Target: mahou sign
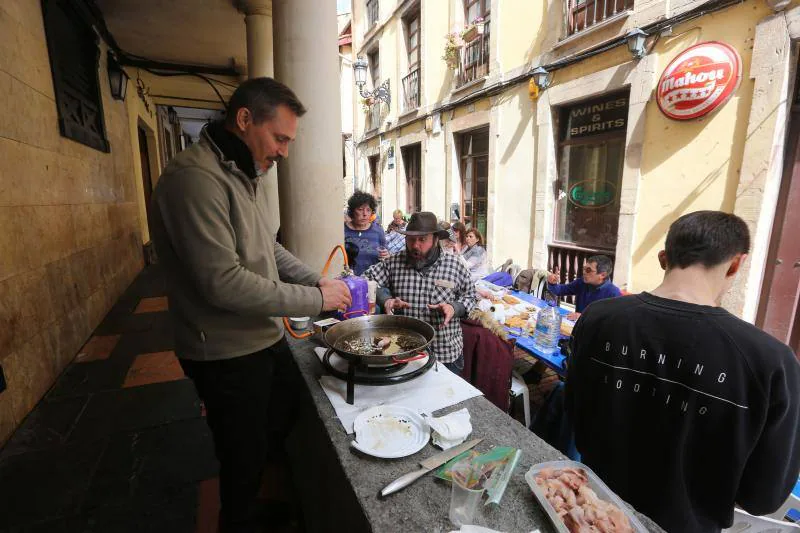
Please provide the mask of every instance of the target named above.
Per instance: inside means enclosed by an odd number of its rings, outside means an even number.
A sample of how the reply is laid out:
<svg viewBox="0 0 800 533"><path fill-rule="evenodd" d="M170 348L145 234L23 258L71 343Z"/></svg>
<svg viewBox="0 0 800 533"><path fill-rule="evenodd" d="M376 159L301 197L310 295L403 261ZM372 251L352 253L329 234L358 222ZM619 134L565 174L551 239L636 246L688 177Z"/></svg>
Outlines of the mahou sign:
<svg viewBox="0 0 800 533"><path fill-rule="evenodd" d="M725 43L710 41L693 46L678 55L667 67L660 78L657 93L657 103L662 112L670 118L677 120L688 120L697 118L710 113L725 103L736 90L741 80L742 64L740 56L735 49Z"/></svg>

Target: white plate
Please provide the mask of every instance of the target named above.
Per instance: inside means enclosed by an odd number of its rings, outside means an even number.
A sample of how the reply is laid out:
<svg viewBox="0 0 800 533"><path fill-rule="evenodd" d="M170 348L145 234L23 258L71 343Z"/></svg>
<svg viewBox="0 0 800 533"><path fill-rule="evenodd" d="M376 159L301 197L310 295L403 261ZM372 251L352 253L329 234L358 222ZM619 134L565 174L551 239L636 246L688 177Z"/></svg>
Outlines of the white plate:
<svg viewBox="0 0 800 533"><path fill-rule="evenodd" d="M419 414L405 407L396 405L379 405L366 410L359 414L354 423L355 440L351 442L351 446L366 454L381 458L399 458L414 454L423 448L427 443L430 437L429 426Z"/></svg>

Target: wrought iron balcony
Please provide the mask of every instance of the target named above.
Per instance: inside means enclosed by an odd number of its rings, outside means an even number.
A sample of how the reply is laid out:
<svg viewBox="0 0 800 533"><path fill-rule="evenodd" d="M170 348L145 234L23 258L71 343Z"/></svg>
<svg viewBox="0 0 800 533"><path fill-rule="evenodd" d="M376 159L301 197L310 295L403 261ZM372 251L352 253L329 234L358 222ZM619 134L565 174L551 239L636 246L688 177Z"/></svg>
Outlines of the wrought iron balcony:
<svg viewBox="0 0 800 533"><path fill-rule="evenodd" d="M418 67L409 72L409 74L403 78L404 102L403 111L410 111L419 107L420 103L420 83L419 79L420 71Z"/></svg>
<svg viewBox="0 0 800 533"><path fill-rule="evenodd" d="M567 35L573 35L589 28L617 14L634 8L634 0L565 0L565 17L566 21Z"/></svg>

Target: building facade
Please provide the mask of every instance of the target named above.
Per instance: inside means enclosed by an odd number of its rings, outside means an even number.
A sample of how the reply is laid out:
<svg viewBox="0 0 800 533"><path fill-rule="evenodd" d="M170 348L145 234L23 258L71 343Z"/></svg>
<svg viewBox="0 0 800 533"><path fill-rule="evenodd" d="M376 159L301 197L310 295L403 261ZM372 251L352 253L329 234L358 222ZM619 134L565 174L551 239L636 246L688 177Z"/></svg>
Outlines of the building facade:
<svg viewBox="0 0 800 533"><path fill-rule="evenodd" d="M359 186L381 195L384 220L396 207L409 211L428 209L444 219L456 217L485 233L493 265L511 258L523 267L559 268L565 280L578 274L585 257L600 252L615 258L614 282L631 292L653 289L663 275L656 257L670 224L683 213L712 208L738 214L750 225L754 246L747 265L724 304L732 312L767 329L782 321L774 334L788 341L794 327L798 277L795 250L780 246L780 230L788 213L778 200L791 193L791 164L784 173L784 153L794 161L794 138L788 135L797 62L796 48L798 11L791 2L733 1L596 0L592 1L453 0L441 1L357 0L353 10L353 40L356 54L369 60L368 89L389 81L392 103L356 101L357 168L364 178ZM670 64L692 46L712 41L733 49L740 60L740 72L732 74L730 94L714 111L686 121L671 118L659 107L659 81ZM626 37L635 28L645 33L640 58L631 54ZM785 296L781 310L771 309L770 289ZM546 69L549 83L535 84L533 71L537 66Z"/></svg>

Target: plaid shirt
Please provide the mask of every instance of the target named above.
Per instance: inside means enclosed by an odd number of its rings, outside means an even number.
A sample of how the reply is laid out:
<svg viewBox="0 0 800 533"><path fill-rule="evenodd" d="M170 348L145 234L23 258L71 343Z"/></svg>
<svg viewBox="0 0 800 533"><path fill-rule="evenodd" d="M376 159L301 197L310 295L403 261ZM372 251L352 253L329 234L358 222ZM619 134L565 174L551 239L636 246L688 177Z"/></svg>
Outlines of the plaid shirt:
<svg viewBox="0 0 800 533"><path fill-rule="evenodd" d="M404 250L406 246L405 236L401 234L394 230L393 232L386 234L386 247L391 255L394 255Z"/></svg>
<svg viewBox="0 0 800 533"><path fill-rule="evenodd" d="M473 309L477 298L474 285L471 280L469 270L458 257L451 253L442 251L434 264L419 271L407 264L407 251L402 252L372 266L363 274L367 279L376 281L379 285L390 290L393 296L410 304L411 308L396 311L405 315L420 319L432 325L436 330L436 335L429 348L440 362L449 363L458 359L463 353L463 335L459 317L454 317L446 327L439 329L444 321L444 315L438 310L428 310L428 304L450 303L459 302L464 306L467 314Z"/></svg>

